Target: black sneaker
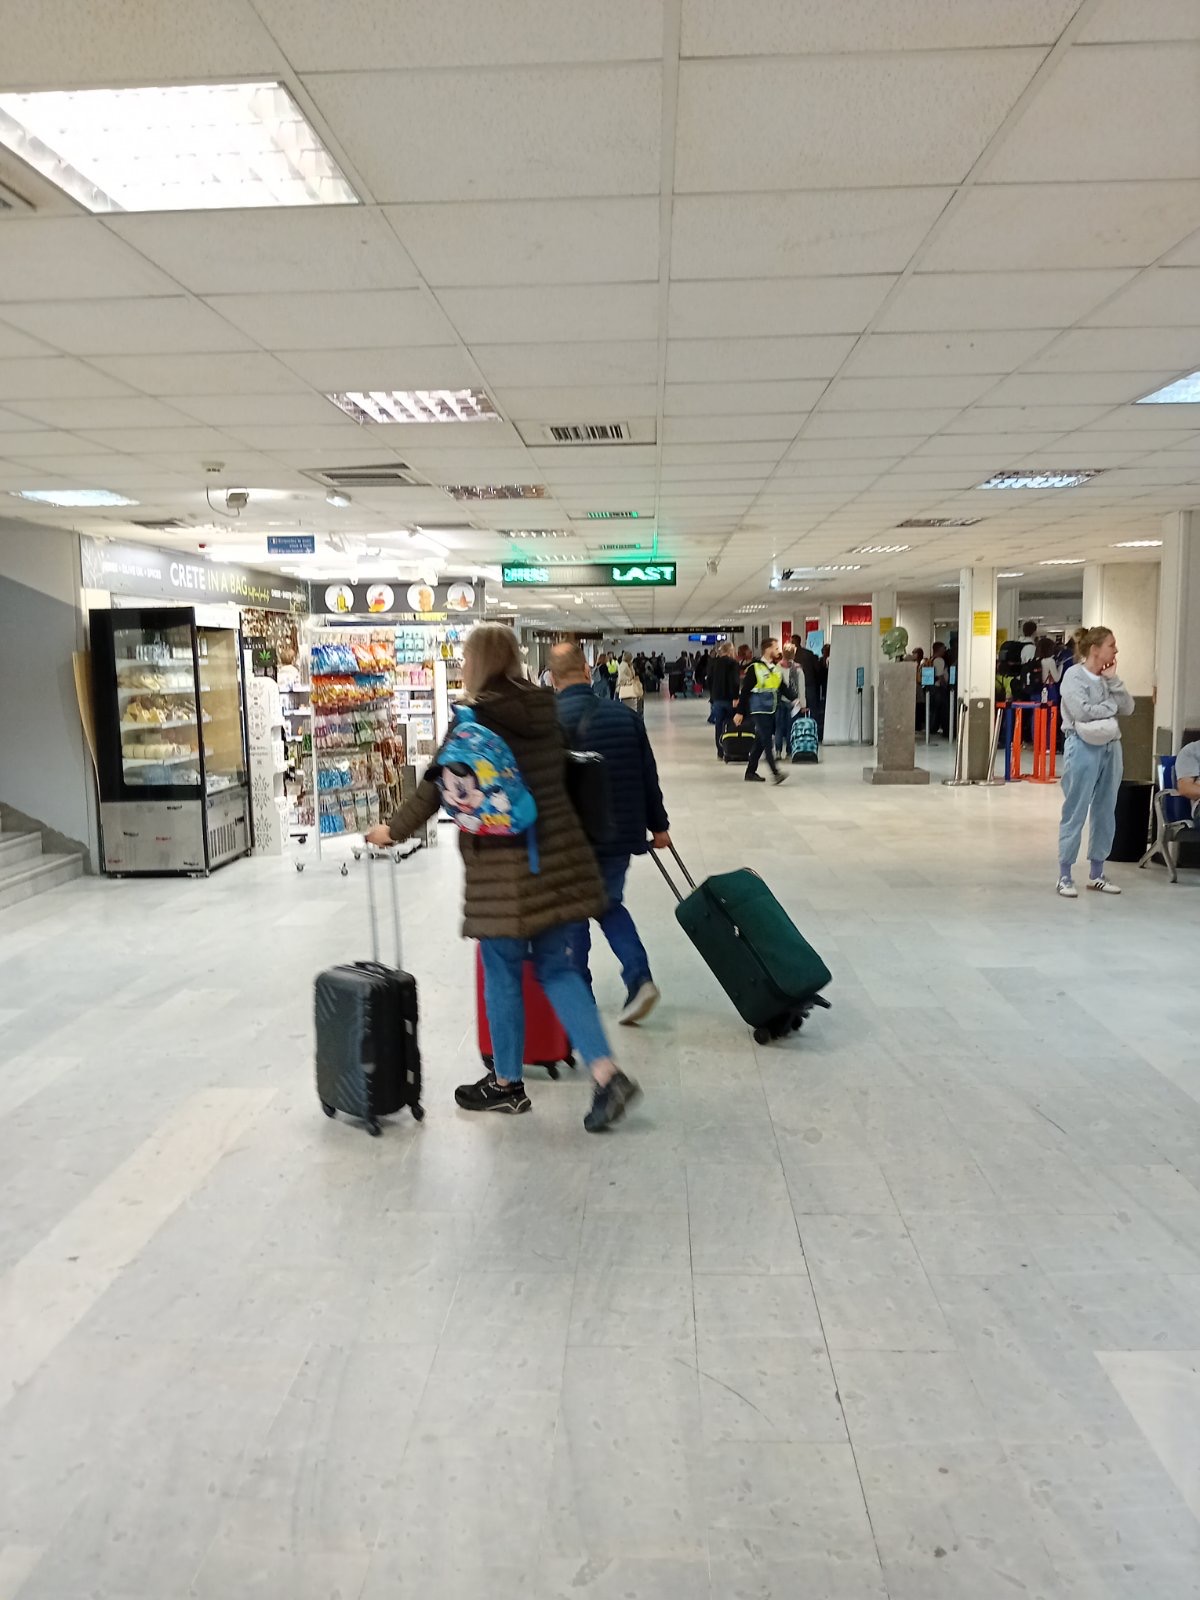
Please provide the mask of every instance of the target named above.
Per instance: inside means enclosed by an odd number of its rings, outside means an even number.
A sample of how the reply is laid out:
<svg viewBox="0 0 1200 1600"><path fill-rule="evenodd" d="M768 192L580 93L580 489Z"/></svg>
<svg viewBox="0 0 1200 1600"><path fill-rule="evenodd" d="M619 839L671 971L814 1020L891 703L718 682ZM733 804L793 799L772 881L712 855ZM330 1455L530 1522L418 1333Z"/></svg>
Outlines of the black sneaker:
<svg viewBox="0 0 1200 1600"><path fill-rule="evenodd" d="M459 1086L455 1091L455 1099L458 1107L470 1111L491 1111L512 1114L520 1114L531 1110L531 1102L526 1092L523 1081L501 1085L490 1072L484 1078L473 1084Z"/></svg>
<svg viewBox="0 0 1200 1600"><path fill-rule="evenodd" d="M783 771L777 771L772 774L772 782L777 785L787 781L789 774Z"/></svg>
<svg viewBox="0 0 1200 1600"><path fill-rule="evenodd" d="M767 779L756 773L748 773L744 775L744 781L754 783L765 783Z"/></svg>
<svg viewBox="0 0 1200 1600"><path fill-rule="evenodd" d="M619 1070L607 1085L595 1087L592 1105L584 1120L584 1128L590 1132L601 1132L622 1118L626 1110L641 1094L640 1086Z"/></svg>

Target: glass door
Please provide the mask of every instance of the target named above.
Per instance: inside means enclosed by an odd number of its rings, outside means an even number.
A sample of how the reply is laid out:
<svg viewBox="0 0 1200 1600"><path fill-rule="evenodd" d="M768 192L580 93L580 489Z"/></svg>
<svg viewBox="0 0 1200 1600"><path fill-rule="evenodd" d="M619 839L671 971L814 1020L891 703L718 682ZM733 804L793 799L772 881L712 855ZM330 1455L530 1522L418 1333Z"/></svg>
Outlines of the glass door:
<svg viewBox="0 0 1200 1600"><path fill-rule="evenodd" d="M197 697L191 611L112 613L112 646L122 786L130 797L165 788L194 792L198 799L201 778Z"/></svg>
<svg viewBox="0 0 1200 1600"><path fill-rule="evenodd" d="M211 796L246 784L246 760L240 682L240 671L237 634L234 630L199 627L197 632L206 793Z"/></svg>

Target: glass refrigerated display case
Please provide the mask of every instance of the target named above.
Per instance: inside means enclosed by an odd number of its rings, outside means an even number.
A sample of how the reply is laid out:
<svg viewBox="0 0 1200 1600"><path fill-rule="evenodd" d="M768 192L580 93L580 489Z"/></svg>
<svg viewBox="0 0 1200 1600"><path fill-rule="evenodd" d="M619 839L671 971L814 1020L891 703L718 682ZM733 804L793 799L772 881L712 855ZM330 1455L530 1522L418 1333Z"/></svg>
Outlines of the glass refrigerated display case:
<svg viewBox="0 0 1200 1600"><path fill-rule="evenodd" d="M245 730L241 688L239 639L236 630L198 626L191 607L91 611L91 651L105 871L115 875L151 872L205 873L247 852L250 845Z"/></svg>

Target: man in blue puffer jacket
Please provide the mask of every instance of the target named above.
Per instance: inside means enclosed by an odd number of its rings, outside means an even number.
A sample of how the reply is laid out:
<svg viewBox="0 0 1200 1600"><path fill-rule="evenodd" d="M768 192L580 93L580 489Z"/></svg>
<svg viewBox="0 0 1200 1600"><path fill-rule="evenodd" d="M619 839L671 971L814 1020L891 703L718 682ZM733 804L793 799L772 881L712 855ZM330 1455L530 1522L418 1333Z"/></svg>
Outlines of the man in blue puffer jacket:
<svg viewBox="0 0 1200 1600"><path fill-rule="evenodd" d="M550 651L549 666L559 698L559 712L569 746L603 755L608 772L613 816L612 838L596 852L609 902L599 924L620 964L628 996L618 1019L621 1024L635 1024L647 1016L661 997L652 978L647 954L622 897L631 856L670 845L669 826L654 758L642 719L618 701L596 700L584 654L577 645L564 643ZM572 939L572 953L589 984L590 926L584 922L579 939Z"/></svg>

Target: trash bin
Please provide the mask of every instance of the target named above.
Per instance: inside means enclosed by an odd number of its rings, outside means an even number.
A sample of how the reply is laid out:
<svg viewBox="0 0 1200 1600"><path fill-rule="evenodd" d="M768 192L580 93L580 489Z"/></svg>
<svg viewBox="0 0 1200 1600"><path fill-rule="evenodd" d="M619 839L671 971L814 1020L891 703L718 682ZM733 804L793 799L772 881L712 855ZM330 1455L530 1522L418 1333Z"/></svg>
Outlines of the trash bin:
<svg viewBox="0 0 1200 1600"><path fill-rule="evenodd" d="M1115 836L1109 859L1118 862L1136 862L1140 860L1149 842L1153 784L1144 781L1126 780L1120 784L1117 798Z"/></svg>

